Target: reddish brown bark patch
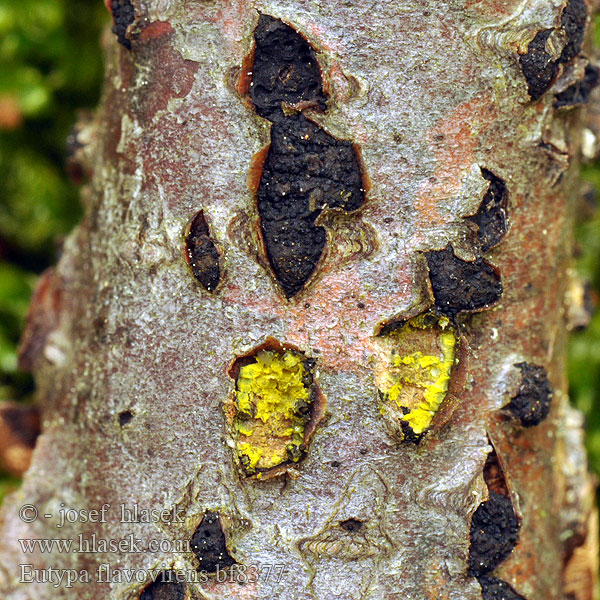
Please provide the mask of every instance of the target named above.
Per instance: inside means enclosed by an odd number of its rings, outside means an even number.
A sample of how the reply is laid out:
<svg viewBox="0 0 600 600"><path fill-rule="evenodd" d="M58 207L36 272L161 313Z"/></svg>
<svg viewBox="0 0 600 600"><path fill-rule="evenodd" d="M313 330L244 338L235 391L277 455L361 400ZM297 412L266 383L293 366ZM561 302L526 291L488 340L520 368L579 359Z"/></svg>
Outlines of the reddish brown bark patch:
<svg viewBox="0 0 600 600"><path fill-rule="evenodd" d="M43 350L49 334L59 326L60 319L63 308L63 279L52 268L43 273L37 283L26 320L26 326L19 347L19 368L24 371L32 371L35 362Z"/></svg>
<svg viewBox="0 0 600 600"><path fill-rule="evenodd" d="M153 118L157 112L166 108L171 98L183 98L189 93L194 83L195 75L198 69L198 62L184 59L172 46L174 31L170 24L165 22L154 22L142 30L133 43L136 60L136 68L144 70L146 84L140 87L136 100L135 111L137 116L143 125L147 125Z"/></svg>
<svg viewBox="0 0 600 600"><path fill-rule="evenodd" d="M503 470L495 450L492 450L489 454L484 467L484 479L489 490L496 492L510 498L510 494L508 488Z"/></svg>

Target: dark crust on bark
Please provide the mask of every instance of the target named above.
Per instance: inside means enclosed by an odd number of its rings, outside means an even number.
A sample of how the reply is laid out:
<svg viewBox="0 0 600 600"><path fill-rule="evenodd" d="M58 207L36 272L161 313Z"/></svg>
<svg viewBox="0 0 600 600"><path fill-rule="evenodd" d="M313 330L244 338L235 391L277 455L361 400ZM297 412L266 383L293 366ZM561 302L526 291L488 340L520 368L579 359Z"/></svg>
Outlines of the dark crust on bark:
<svg viewBox="0 0 600 600"><path fill-rule="evenodd" d="M505 496L494 491L490 491L488 500L480 504L473 516L471 524L470 540L471 544L468 562L470 576L480 576L493 570L510 554L517 542L519 524L510 499Z"/></svg>
<svg viewBox="0 0 600 600"><path fill-rule="evenodd" d="M528 92L532 100L538 100L552 84L558 72L558 62L552 60L551 56L545 50L546 43L553 30L547 29L537 33L534 39L529 43L527 53L523 55L519 59L522 71L528 85Z"/></svg>
<svg viewBox="0 0 600 600"><path fill-rule="evenodd" d="M326 244L326 230L314 223L324 209L336 209L348 212L358 209L364 201L361 169L356 150L349 141L335 139L300 113L291 114L284 112L283 106L295 106L299 111L309 107L326 110L326 96L323 91L321 75L314 51L305 39L291 27L268 15L261 15L254 36L256 41L250 95L257 113L272 122L271 141L258 188L257 201L262 238L271 268L286 297L291 298L301 290L315 271Z"/></svg>
<svg viewBox="0 0 600 600"><path fill-rule="evenodd" d="M587 104L589 101L590 92L598 85L599 77L599 72L596 67L589 65L585 68L584 78L582 79L555 96L555 101L553 106L557 108Z"/></svg>
<svg viewBox="0 0 600 600"><path fill-rule="evenodd" d="M516 592L514 590L508 583L492 576L483 576L478 578L478 581L482 589L482 600L525 600L525 598Z"/></svg>
<svg viewBox="0 0 600 600"><path fill-rule="evenodd" d="M111 31L116 35L119 43L129 50L131 49L131 42L126 36L128 26L132 24L135 18L134 6L130 0L111 0L111 10L114 24Z"/></svg>
<svg viewBox="0 0 600 600"><path fill-rule="evenodd" d="M587 8L584 0L570 0L564 8L561 20L561 27L565 30L567 37L567 43L561 54L559 62L568 62L580 52L584 39L587 16Z"/></svg>
<svg viewBox="0 0 600 600"><path fill-rule="evenodd" d="M553 389L548 379L546 371L543 366L537 366L524 363L519 363L514 365L521 369L522 378L519 390L517 394L506 407L521 423L525 427L531 427L539 424L548 416L553 395Z"/></svg>
<svg viewBox="0 0 600 600"><path fill-rule="evenodd" d="M491 306L501 299L503 289L502 284L499 276L488 262L479 257L473 262L464 261L455 256L452 246L449 244L444 250L426 252L432 290L434 295L436 309L441 313L453 319L462 311L472 311L486 308Z"/></svg>
<svg viewBox="0 0 600 600"><path fill-rule="evenodd" d="M501 242L505 235L507 230L507 214L508 196L506 186L504 181L489 170L482 168L482 176L490 182L488 190L476 214L467 218L478 225L478 238L482 251L486 251L496 246Z"/></svg>
<svg viewBox="0 0 600 600"><path fill-rule="evenodd" d="M215 245L210 236L208 224L204 215L203 211L199 211L192 220L186 242L187 258L194 275L207 291L213 292L218 285L220 278L219 253Z"/></svg>
<svg viewBox="0 0 600 600"><path fill-rule="evenodd" d="M323 92L321 74L315 53L307 41L296 31L279 20L267 15L261 15L254 35L256 45L250 93L252 102L258 114L273 121L283 117L281 102L291 105L307 102L325 110L326 96Z"/></svg>
<svg viewBox="0 0 600 600"><path fill-rule="evenodd" d="M537 100L550 88L557 75L559 64L569 62L580 52L585 34L585 28L587 17L587 8L584 0L570 0L563 10L561 21L561 28L566 32L567 42L558 60L554 60L546 50L546 42L554 30L550 29L539 31L528 46L527 52L519 57L521 68L528 85L528 91L532 100Z"/></svg>
<svg viewBox="0 0 600 600"><path fill-rule="evenodd" d="M198 570L210 573L214 573L221 569L224 569L236 563L235 561L229 554L226 543L226 538L222 528L218 513L206 512L201 522L198 526L193 535L191 540L192 550L198 559L200 564Z"/></svg>
<svg viewBox="0 0 600 600"><path fill-rule="evenodd" d="M258 207L262 234L268 258L275 275L285 294L289 298L297 294L303 287L314 271L325 247L326 239L325 229L314 224L323 209L337 209L348 212L359 208L363 202L362 177L354 149L349 141L337 140L299 113L275 122L271 130L271 143L258 190Z"/></svg>
<svg viewBox="0 0 600 600"><path fill-rule="evenodd" d="M140 595L140 600L185 600L185 584L177 581L177 574L173 571L166 571L159 574L154 582L147 586Z"/></svg>

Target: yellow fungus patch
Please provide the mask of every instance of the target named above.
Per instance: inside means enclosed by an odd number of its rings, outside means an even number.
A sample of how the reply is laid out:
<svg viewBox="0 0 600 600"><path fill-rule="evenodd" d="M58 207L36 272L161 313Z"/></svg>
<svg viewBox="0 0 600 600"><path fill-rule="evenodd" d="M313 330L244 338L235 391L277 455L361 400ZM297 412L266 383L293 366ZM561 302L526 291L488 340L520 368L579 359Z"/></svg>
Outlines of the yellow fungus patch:
<svg viewBox="0 0 600 600"><path fill-rule="evenodd" d="M410 433L419 436L429 428L433 419L448 391L452 369L455 361L456 343L456 336L447 317L438 317L431 313L425 313L407 321L403 325L384 336L383 350L376 375L376 383L383 397L382 412L395 426L400 428L406 438L406 426L410 426Z"/></svg>
<svg viewBox="0 0 600 600"><path fill-rule="evenodd" d="M253 361L240 367L233 397L235 410L233 425L237 455L247 475L273 468L285 463L299 461L304 449L305 428L309 418L313 381L309 361L299 353L291 350L265 350L258 352L252 357Z"/></svg>

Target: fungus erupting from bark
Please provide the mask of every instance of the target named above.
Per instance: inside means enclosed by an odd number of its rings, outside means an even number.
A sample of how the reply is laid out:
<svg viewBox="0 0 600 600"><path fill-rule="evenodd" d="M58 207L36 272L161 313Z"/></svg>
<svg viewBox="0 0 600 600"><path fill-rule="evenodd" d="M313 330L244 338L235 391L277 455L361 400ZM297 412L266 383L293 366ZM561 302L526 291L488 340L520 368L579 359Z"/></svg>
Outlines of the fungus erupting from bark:
<svg viewBox="0 0 600 600"><path fill-rule="evenodd" d="M481 170L483 177L489 181L490 185L476 214L466 218L478 226L477 236L482 251L484 252L498 245L505 236L507 228L508 193L504 181L487 169L483 168Z"/></svg>
<svg viewBox="0 0 600 600"><path fill-rule="evenodd" d="M478 581L482 589L482 600L525 600L525 598L519 594L507 583L493 576L486 575L478 578Z"/></svg>
<svg viewBox="0 0 600 600"><path fill-rule="evenodd" d="M380 333L380 343L384 349L383 356L376 374L376 383L382 398L381 412L393 429L400 428L403 440L418 443L432 421L447 393L456 352L457 337L448 317L444 316L440 317L432 313L425 313L399 324L389 327L384 327Z"/></svg>
<svg viewBox="0 0 600 600"><path fill-rule="evenodd" d="M219 253L213 241L210 236L209 227L202 210L195 215L190 224L188 234L186 238L186 257L194 275L206 290L210 292L214 291L218 285L220 278Z"/></svg>
<svg viewBox="0 0 600 600"><path fill-rule="evenodd" d="M470 534L470 550L468 562L468 571L471 576L479 577L488 573L494 569L507 558L517 543L519 523L511 501L508 497L490 489L488 500L481 503L473 515Z"/></svg>
<svg viewBox="0 0 600 600"><path fill-rule="evenodd" d="M598 85L599 79L599 69L591 65L587 65L585 69L584 78L572 85L562 92L555 95L554 108L560 108L588 104L590 92Z"/></svg>
<svg viewBox="0 0 600 600"><path fill-rule="evenodd" d="M225 535L223 531L220 519L218 514L213 512L207 511L204 515L200 523L192 536L191 543L192 550L199 562L198 571L209 573L215 573L219 570L232 566L236 561L231 557L227 548Z"/></svg>
<svg viewBox="0 0 600 600"><path fill-rule="evenodd" d="M312 276L323 253L326 242L326 230L315 222L323 210L335 210L347 213L357 210L364 202L363 178L356 150L349 141L336 139L310 120L301 112L307 108L326 110L326 96L323 90L320 71L314 50L299 33L279 20L262 14L254 34L256 46L250 91L251 101L258 114L272 122L271 139L257 193L257 206L260 219L260 229L267 257L277 281L287 299L295 296Z"/></svg>
<svg viewBox="0 0 600 600"><path fill-rule="evenodd" d="M538 32L528 46L527 52L520 56L519 60L523 74L527 82L529 94L532 100L538 100L552 85L558 73L560 63L568 63L580 52L583 42L587 17L587 8L584 0L570 0L563 9L560 29L546 29ZM554 38L555 32L566 36L566 43L557 59L553 52Z"/></svg>
<svg viewBox="0 0 600 600"><path fill-rule="evenodd" d="M296 349L285 347L274 340L270 339L251 354L236 360L230 372L236 381L236 387L227 410L235 443L236 454L246 475L256 475L260 478L264 473L300 460L304 453L309 439L322 415L321 410L323 403L313 377L315 362Z"/></svg>
<svg viewBox="0 0 600 600"><path fill-rule="evenodd" d="M464 261L455 256L452 246L449 244L444 250L427 252L426 255L433 294L437 311L453 320L463 311L473 311L488 308L497 303L501 298L503 289L500 277L489 263L479 256L474 262Z"/></svg>
<svg viewBox="0 0 600 600"><path fill-rule="evenodd" d="M140 600L185 600L186 596L185 589L185 583L178 581L177 574L173 571L162 571L157 578L144 589L139 597Z"/></svg>
<svg viewBox="0 0 600 600"><path fill-rule="evenodd" d="M506 407L521 423L525 427L531 427L539 424L548 416L553 395L553 389L548 379L546 371L543 366L535 366L524 362L514 365L520 369L522 378L518 393L514 396Z"/></svg>
<svg viewBox="0 0 600 600"><path fill-rule="evenodd" d="M131 49L131 42L126 36L128 26L132 24L135 18L134 8L131 0L110 0L110 6L114 24L111 31L116 35L119 43L129 50Z"/></svg>

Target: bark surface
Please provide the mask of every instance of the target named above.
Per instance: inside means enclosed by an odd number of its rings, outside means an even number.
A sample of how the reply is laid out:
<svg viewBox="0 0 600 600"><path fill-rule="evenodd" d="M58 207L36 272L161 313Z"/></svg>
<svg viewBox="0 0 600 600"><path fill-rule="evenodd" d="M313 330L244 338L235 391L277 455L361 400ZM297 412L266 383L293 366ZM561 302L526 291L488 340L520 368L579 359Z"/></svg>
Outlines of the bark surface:
<svg viewBox="0 0 600 600"><path fill-rule="evenodd" d="M588 45L580 40L593 8L581 0L313 1L303 0L113 0L114 33L107 37L107 68L103 99L78 156L92 176L83 193L85 220L66 242L60 263L40 279L22 346L21 363L35 372L44 423L24 485L2 506L1 597L12 600L169 598L303 600L522 598L536 600L593 598L594 564L593 487L587 474L579 414L569 407L565 369L567 271L571 262L583 91L563 93L590 77ZM19 540L73 539L72 549L25 552ZM182 572L189 578L203 568L195 583L152 583L153 572ZM292 54L264 58L273 30ZM272 67L262 105L253 68ZM176 518L142 518L151 509L171 511ZM125 540L120 548L101 546L100 540ZM138 506L140 519L121 519Z"/></svg>

